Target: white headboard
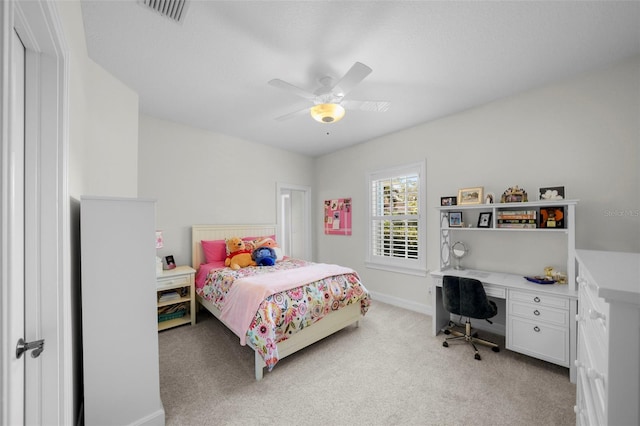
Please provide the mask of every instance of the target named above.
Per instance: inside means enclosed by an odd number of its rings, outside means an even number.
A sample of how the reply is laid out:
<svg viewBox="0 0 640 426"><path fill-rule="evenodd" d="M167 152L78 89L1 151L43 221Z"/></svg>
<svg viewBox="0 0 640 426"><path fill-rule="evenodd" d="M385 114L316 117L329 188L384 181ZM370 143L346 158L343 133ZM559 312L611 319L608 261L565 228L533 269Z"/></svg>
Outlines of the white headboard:
<svg viewBox="0 0 640 426"><path fill-rule="evenodd" d="M197 270L202 263L205 263L204 253L201 246L201 240L218 240L236 236L239 237L276 235L276 225L268 224L250 224L248 225L192 225L192 267Z"/></svg>

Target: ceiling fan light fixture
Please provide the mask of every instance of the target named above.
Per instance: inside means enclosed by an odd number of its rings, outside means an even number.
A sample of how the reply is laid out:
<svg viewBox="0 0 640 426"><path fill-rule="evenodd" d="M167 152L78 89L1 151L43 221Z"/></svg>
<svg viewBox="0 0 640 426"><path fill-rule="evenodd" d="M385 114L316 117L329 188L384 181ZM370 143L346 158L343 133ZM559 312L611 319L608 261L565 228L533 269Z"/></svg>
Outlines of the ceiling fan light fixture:
<svg viewBox="0 0 640 426"><path fill-rule="evenodd" d="M325 103L316 105L310 109L310 113L313 118L317 121L321 123L332 123L336 122L340 120L344 117L345 113L345 109L341 105L333 103Z"/></svg>

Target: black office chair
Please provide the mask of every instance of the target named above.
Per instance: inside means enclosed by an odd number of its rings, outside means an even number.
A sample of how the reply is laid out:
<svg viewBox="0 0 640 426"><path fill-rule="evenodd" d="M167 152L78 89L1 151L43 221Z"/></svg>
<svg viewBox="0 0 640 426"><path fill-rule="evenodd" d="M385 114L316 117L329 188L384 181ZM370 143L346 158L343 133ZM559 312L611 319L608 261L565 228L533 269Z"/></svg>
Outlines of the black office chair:
<svg viewBox="0 0 640 426"><path fill-rule="evenodd" d="M499 352L499 348L497 344L477 337L477 333L472 333L470 318L484 319L490 323L493 323L488 319L494 317L497 313L497 307L495 303L487 298L483 285L479 280L461 277L451 276L444 276L442 289L443 297L443 304L446 310L452 313L466 318L464 329L464 333L455 330L456 324L450 321L450 328L444 331L445 334L450 334L455 337L447 337L443 343L443 347L448 347L450 341L459 341L471 344L475 352L475 359L482 360L476 346L476 343L491 347L494 352Z"/></svg>

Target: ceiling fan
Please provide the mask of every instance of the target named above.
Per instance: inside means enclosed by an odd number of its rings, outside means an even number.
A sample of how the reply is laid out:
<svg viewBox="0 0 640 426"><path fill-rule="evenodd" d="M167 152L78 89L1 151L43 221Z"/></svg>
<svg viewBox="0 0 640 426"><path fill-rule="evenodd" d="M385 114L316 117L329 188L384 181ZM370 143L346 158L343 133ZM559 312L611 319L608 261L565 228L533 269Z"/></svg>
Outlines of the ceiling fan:
<svg viewBox="0 0 640 426"><path fill-rule="evenodd" d="M319 79L321 86L312 93L279 79L270 80L268 84L287 91L310 101L315 105L275 118L279 121L289 119L309 111L314 119L322 123L334 123L343 118L346 110L359 110L375 112L386 112L390 106L390 101L369 101L345 100L346 95L366 77L372 72L371 68L357 61L342 78L336 82L330 77L326 76Z"/></svg>

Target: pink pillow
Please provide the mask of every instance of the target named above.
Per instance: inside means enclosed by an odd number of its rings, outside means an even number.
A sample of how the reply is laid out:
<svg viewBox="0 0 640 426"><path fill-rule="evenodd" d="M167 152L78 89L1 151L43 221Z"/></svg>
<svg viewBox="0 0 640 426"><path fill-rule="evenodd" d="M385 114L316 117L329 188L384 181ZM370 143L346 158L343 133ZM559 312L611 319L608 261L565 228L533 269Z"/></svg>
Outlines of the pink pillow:
<svg viewBox="0 0 640 426"><path fill-rule="evenodd" d="M225 240L201 240L201 244L204 252L206 263L212 263L225 260L227 255L226 249L226 245Z"/></svg>
<svg viewBox="0 0 640 426"><path fill-rule="evenodd" d="M275 235L271 235L269 236L261 236L255 237L257 236L242 237L241 239L245 242L246 248L246 249L251 251L255 248L255 244L252 244L257 240L262 240L268 238L272 238L275 242ZM230 254L227 247L225 242L225 254L228 255Z"/></svg>

